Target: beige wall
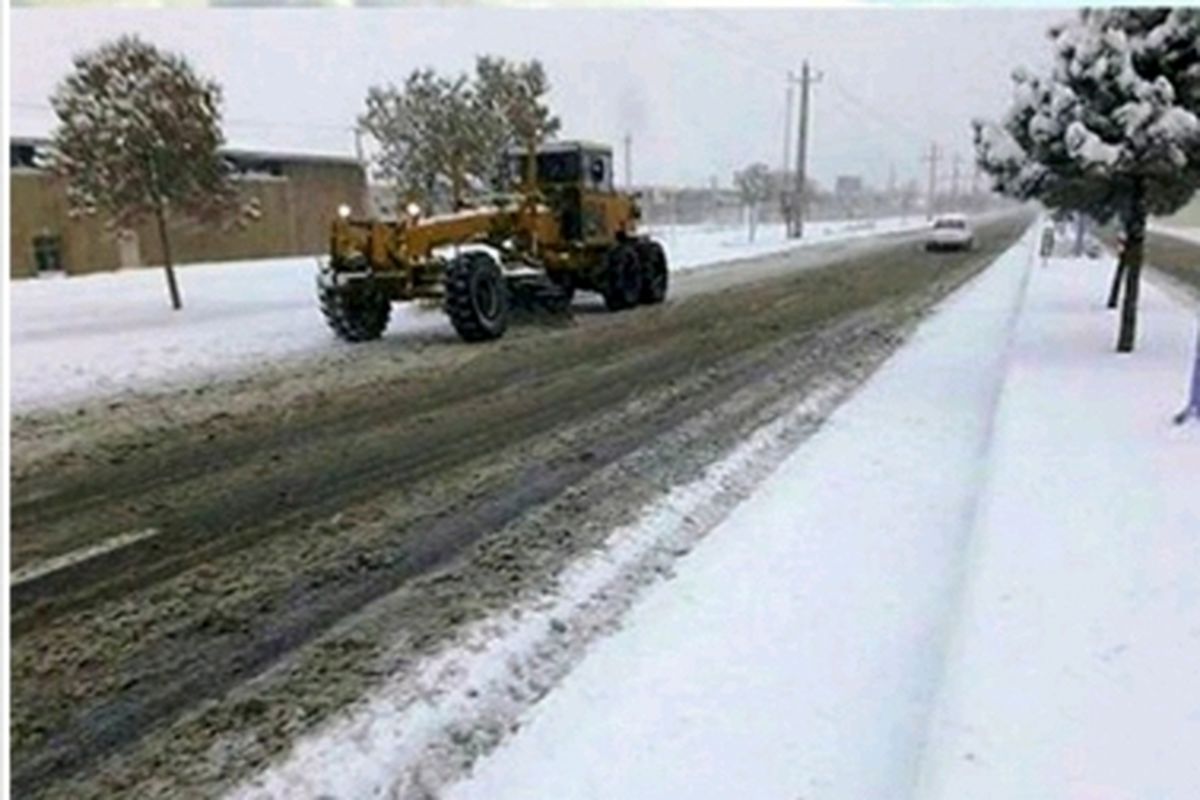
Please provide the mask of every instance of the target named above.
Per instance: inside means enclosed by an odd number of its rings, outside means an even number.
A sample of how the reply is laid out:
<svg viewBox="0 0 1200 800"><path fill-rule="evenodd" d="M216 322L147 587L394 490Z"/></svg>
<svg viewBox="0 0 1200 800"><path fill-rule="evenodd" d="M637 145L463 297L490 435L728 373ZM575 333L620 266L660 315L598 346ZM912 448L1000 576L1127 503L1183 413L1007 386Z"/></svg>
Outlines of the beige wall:
<svg viewBox="0 0 1200 800"><path fill-rule="evenodd" d="M65 192L60 184L43 173L19 169L14 169L10 174L10 271L13 277L22 277L34 274L33 238L41 234L58 235L62 241L62 257L65 266L99 264L101 269L114 268L117 262L116 244L107 234L100 220L90 218L72 219L68 214Z"/></svg>
<svg viewBox="0 0 1200 800"><path fill-rule="evenodd" d="M284 176L240 181L245 196L258 198L262 216L241 229L202 229L189 223L171 225L170 243L175 262L180 264L322 253L327 249L329 223L342 202L360 209L365 205L366 187L363 170L350 162L284 162ZM33 237L45 233L61 236L63 267L70 275L116 269L121 265L121 253L116 237L104 229L101 219L70 219L63 185L47 174L30 170L13 170L11 177L10 267L13 278L34 275ZM151 221L137 228L137 249L143 265L161 265L162 251L155 227Z"/></svg>

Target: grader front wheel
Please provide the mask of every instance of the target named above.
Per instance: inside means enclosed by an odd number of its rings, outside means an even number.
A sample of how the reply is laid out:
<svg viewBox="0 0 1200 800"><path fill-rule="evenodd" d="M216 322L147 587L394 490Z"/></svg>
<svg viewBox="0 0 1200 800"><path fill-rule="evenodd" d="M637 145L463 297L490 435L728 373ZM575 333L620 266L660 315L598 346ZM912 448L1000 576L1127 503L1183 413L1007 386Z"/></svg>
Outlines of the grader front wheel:
<svg viewBox="0 0 1200 800"><path fill-rule="evenodd" d="M318 297L321 310L329 326L340 339L354 343L378 339L386 328L390 317L391 303L385 293L372 281L365 281L360 283L342 286L318 285Z"/></svg>
<svg viewBox="0 0 1200 800"><path fill-rule="evenodd" d="M471 252L460 255L451 261L445 270L445 293L444 308L454 328L463 340L473 342L499 338L506 330L509 311L509 300L504 279L499 267L492 257L482 252Z"/></svg>

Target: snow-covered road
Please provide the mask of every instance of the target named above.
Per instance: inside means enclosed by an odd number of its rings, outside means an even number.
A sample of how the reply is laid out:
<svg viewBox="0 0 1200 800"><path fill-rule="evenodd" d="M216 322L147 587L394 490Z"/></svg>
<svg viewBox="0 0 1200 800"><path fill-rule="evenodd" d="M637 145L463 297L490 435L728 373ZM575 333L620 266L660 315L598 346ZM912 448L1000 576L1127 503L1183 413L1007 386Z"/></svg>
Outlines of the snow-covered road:
<svg viewBox="0 0 1200 800"><path fill-rule="evenodd" d="M314 302L314 257L187 266L179 272L185 304L183 312L171 312L166 301L163 275L159 269L128 270L82 277L14 281L11 285L12 331L12 409L20 412L94 397L191 383L215 374L250 369L262 363L346 346L329 333ZM813 223L803 241L787 240L781 226L762 226L754 243L747 242L745 229L686 226L654 230L667 246L673 270L684 270L826 242L856 239L923 227L922 218ZM455 340L455 334L442 314L409 303L395 306L388 334L420 339Z"/></svg>

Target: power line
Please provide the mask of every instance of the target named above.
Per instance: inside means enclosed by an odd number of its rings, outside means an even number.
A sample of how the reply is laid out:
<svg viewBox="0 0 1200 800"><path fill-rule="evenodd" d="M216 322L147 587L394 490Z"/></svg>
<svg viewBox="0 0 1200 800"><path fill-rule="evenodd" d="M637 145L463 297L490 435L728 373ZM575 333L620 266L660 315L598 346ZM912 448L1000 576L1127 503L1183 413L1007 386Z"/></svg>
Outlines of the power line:
<svg viewBox="0 0 1200 800"><path fill-rule="evenodd" d="M678 25L680 30L697 40L702 39L709 43L715 44L728 54L742 61L745 65L758 69L774 78L778 78L784 71L779 66L762 61L750 54L727 39L720 37L703 27L697 26L693 20L685 16L680 16L675 21Z"/></svg>
<svg viewBox="0 0 1200 800"><path fill-rule="evenodd" d="M837 105L843 112L879 127L889 139L897 133L911 137L913 141L923 143L926 136L911 126L891 115L884 114L856 96L833 76L827 74L831 85L839 96ZM764 49L775 50L785 47L781 40L769 41L751 32L731 15L709 10L702 10L697 12L705 20L718 28L722 34L738 36L746 43L753 43L749 52L760 52ZM721 45L723 49L746 61L747 57L744 48L731 48L728 39L719 39L706 31L701 31L700 35ZM757 59L749 56L750 65L763 67L764 71L773 70ZM877 146L890 152L893 158L898 154L891 145Z"/></svg>
<svg viewBox="0 0 1200 800"><path fill-rule="evenodd" d="M884 114L858 98L841 84L835 77L831 75L830 83L834 90L848 102L865 114L878 121L892 132L898 127L901 132L913 137L915 141L925 142L926 134L915 130L891 115Z"/></svg>
<svg viewBox="0 0 1200 800"><path fill-rule="evenodd" d="M780 39L767 39L749 30L733 15L711 10L701 12L712 22L720 27L722 31L732 31L742 36L745 40L752 41L756 44L771 49L781 49L786 53L795 46ZM838 81L835 74L826 74L834 89L844 96L846 100L881 121L890 128L897 127L924 143L926 134L918 131L906 123L891 115L882 114L858 97Z"/></svg>

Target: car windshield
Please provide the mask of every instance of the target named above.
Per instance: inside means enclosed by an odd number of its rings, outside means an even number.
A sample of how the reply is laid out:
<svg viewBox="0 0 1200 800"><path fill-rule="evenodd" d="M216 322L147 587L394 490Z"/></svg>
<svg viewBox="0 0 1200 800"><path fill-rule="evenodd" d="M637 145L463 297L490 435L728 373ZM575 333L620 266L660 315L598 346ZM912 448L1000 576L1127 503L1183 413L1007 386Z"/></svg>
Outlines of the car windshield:
<svg viewBox="0 0 1200 800"><path fill-rule="evenodd" d="M961 219L943 218L935 221L934 226L935 228L944 229L965 229L966 225L965 221Z"/></svg>

